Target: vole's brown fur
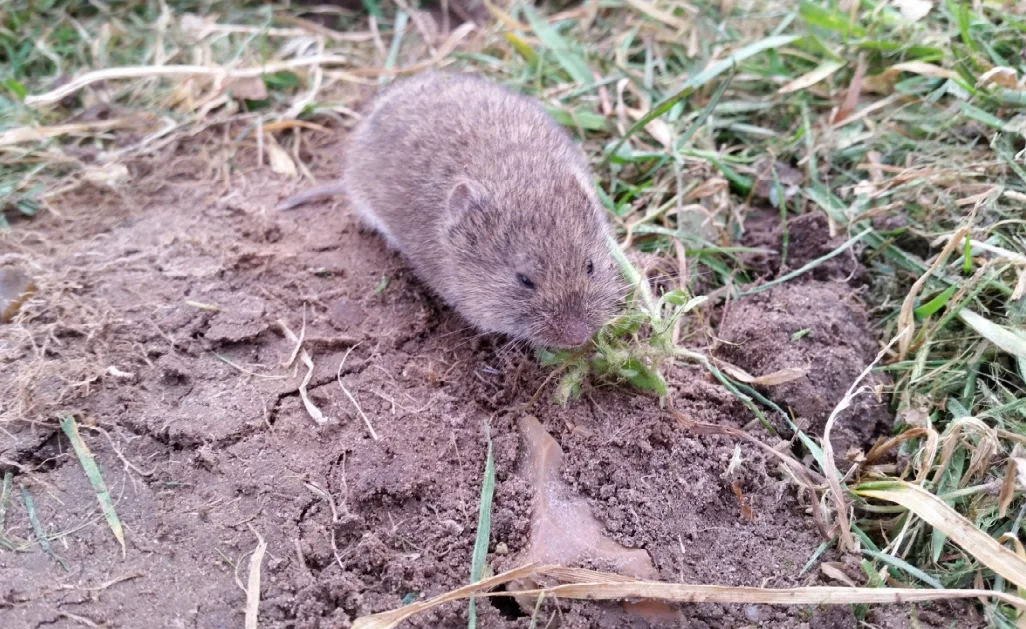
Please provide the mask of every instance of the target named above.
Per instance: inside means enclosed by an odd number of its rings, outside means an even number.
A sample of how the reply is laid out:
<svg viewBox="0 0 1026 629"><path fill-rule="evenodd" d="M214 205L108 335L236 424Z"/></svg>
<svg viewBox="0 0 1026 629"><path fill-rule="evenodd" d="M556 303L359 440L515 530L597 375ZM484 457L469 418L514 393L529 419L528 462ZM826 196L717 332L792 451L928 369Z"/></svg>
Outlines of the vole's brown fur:
<svg viewBox="0 0 1026 629"><path fill-rule="evenodd" d="M613 315L622 285L607 244L608 224L595 192L586 161L568 134L535 101L477 76L430 72L397 82L372 99L349 139L342 180L287 200L280 207L291 207L317 197L344 191L353 211L409 260L419 278L480 330L506 334L542 346L570 347L582 344Z"/></svg>

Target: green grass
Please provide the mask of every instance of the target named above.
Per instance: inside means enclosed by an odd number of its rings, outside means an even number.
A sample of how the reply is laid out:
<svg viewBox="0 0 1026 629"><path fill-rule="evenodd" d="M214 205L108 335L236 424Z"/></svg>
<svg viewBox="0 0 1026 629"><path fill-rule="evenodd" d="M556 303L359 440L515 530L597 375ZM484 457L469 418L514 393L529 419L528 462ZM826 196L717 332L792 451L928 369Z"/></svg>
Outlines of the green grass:
<svg viewBox="0 0 1026 629"><path fill-rule="evenodd" d="M784 412L757 390L726 375L693 346L695 297L736 298L759 289L736 244L752 207L771 205L781 220L822 209L840 233L865 245L872 290L867 297L882 345L898 334L901 308L916 280L933 267L909 302L914 328L904 355L891 351L877 368L892 378L893 433L901 467L865 471L861 480L898 476L934 492L991 536L1021 536L1026 504L1018 490L1003 509L993 491L1016 444L1026 443L1026 356L1011 354L1026 323L1026 265L1021 257L1026 251L1026 88L979 83L996 66L1026 77L1026 16L1002 13L999 2L938 1L926 17L911 23L887 3L862 0L850 15L831 1L767 2L722 16L719 2L695 0L696 16L663 1L655 6L694 29L683 32L618 0L589 1L572 19L553 21L549 10L512 9L507 20L491 24L477 47L458 46L450 56L451 68L472 68L544 100L551 113L582 140L601 182L601 197L631 249L664 257L676 269L683 253L687 271L672 292L635 292L629 313L603 333L594 354L545 354L542 360L561 369L558 397L568 401L587 377L622 379L659 394L666 388L663 366L670 360L698 361L761 418ZM45 92L62 76L111 66L206 62L251 68L276 59L289 40L268 28L302 28L281 18L289 12L254 4L218 5L218 23L252 27L244 32L215 31L199 39L181 29L183 13L209 14L215 3L171 1L169 19L162 22L158 3L9 0L0 16L0 134L18 128L77 122L81 113L103 109L109 118L123 118L147 140L126 149L116 144L117 133L86 129L51 139L0 146L0 212L9 219L41 212L51 191L74 186L106 165L139 155L180 134L244 119L250 125L233 142L251 142L258 116L264 125L277 121L298 99L303 120L341 120L352 102L352 78L336 72L378 67L401 68L428 57L416 28L397 30L410 18L389 3L372 2L385 54L379 55L373 41L323 40L323 53L345 55L348 63L323 67L325 82L310 94L307 68L265 76L267 97L256 102L227 96L207 108L200 104L211 84L202 79L184 101L180 79L115 80L80 91L59 107L27 108L24 97ZM863 543L865 571L900 583L967 588L978 578L998 590L1009 586L905 511L846 496L856 504L853 534ZM367 14L339 12L326 23L340 32L369 32ZM861 95L842 122L834 124L860 60L865 64ZM988 603L983 610L994 627L1014 626L1010 608ZM934 265L946 239L964 225L969 232L946 259ZM802 435L801 443L821 462L815 435ZM872 220L875 212L904 217L894 226ZM799 183L787 183L783 166L801 173ZM759 181L770 183L769 198L757 195ZM363 82L389 81L389 75L368 75ZM291 131L278 136L289 151Z"/></svg>

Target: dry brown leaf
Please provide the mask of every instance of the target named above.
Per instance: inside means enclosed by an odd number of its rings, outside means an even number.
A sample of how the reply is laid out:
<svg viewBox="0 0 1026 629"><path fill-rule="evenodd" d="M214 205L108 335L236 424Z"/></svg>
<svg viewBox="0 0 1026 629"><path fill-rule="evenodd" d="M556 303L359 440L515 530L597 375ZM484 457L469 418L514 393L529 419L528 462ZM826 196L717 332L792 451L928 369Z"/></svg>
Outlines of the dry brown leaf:
<svg viewBox="0 0 1026 629"><path fill-rule="evenodd" d="M865 77L863 81L863 88L867 91L871 91L879 93L887 93L891 91L900 74L904 72L935 78L953 79L959 77L956 72L936 65L924 62L913 61L896 64L889 67L881 73L876 75Z"/></svg>
<svg viewBox="0 0 1026 629"><path fill-rule="evenodd" d="M854 74L850 83L844 99L834 115L832 123L837 124L847 119L855 109L858 103L862 89L862 84L865 74L866 66L864 54L860 54L858 60Z"/></svg>
<svg viewBox="0 0 1026 629"><path fill-rule="evenodd" d="M662 145L666 150L672 150L672 133L668 124L660 118L655 118L645 125L646 131Z"/></svg>
<svg viewBox="0 0 1026 629"><path fill-rule="evenodd" d="M1007 510L1014 496L1016 486L1017 466L1014 458L1010 457L1006 463L1004 478L1000 489L998 498L999 508L999 517L1003 518L1007 515Z"/></svg>
<svg viewBox="0 0 1026 629"><path fill-rule="evenodd" d="M7 130L0 134L0 146L6 146L49 139L66 135L78 133L87 133L94 134L117 129L140 129L153 124L156 120L151 116L139 116L128 118L120 118L112 120L102 120L86 123L73 123L50 126L26 126Z"/></svg>
<svg viewBox="0 0 1026 629"><path fill-rule="evenodd" d="M87 166L83 171L81 176L83 181L106 186L111 188L115 188L129 179L130 175L128 168L124 165L119 163L112 163L98 166L92 165Z"/></svg>
<svg viewBox="0 0 1026 629"><path fill-rule="evenodd" d="M693 201L709 197L719 193L727 188L729 184L726 179L719 177L714 177L704 181L686 194L682 201Z"/></svg>
<svg viewBox="0 0 1026 629"><path fill-rule="evenodd" d="M273 135L265 132L264 137L265 142L264 147L267 152L268 157L271 168L275 173L281 174L293 178L298 176L298 172L295 164L292 159L276 140Z"/></svg>
<svg viewBox="0 0 1026 629"><path fill-rule="evenodd" d="M741 492L739 481L733 481L730 486L738 501L742 516L746 520L751 521L754 516L754 512L751 506L747 504L747 501L742 491Z"/></svg>
<svg viewBox="0 0 1026 629"><path fill-rule="evenodd" d="M228 87L231 91L232 96L237 99L254 100L254 101L263 100L268 97L268 92L265 83L261 77L244 77L232 81Z"/></svg>
<svg viewBox="0 0 1026 629"><path fill-rule="evenodd" d="M295 128L304 128L330 134L331 130L326 127L311 122L293 119L288 119L265 123L262 129L266 132L275 132Z"/></svg>
<svg viewBox="0 0 1026 629"><path fill-rule="evenodd" d="M994 85L1011 89L1015 89L1019 87L1016 70L1014 68L998 66L987 71L977 80L976 87Z"/></svg>
<svg viewBox="0 0 1026 629"><path fill-rule="evenodd" d="M761 376L753 376L736 366L718 359L714 359L718 366L735 379L745 383L760 386L772 386L787 383L801 378L808 374L808 369L793 367L786 368Z"/></svg>
<svg viewBox="0 0 1026 629"><path fill-rule="evenodd" d="M824 80L838 71L846 65L843 61L830 60L821 64L815 69L793 80L781 87L778 91L779 94L786 94L791 93L805 89L819 82Z"/></svg>
<svg viewBox="0 0 1026 629"><path fill-rule="evenodd" d="M756 377L752 383L758 386L773 386L782 384L796 380L805 377L808 373L808 369L792 367L779 370L762 376Z"/></svg>
<svg viewBox="0 0 1026 629"><path fill-rule="evenodd" d="M924 62L912 61L896 64L884 71L884 74L895 77L903 72L907 72L935 78L953 79L959 77L958 73L952 70L939 66Z"/></svg>
<svg viewBox="0 0 1026 629"><path fill-rule="evenodd" d="M857 587L857 585L843 570L842 564L835 562L824 562L820 567L823 574L829 578L843 583L853 588Z"/></svg>

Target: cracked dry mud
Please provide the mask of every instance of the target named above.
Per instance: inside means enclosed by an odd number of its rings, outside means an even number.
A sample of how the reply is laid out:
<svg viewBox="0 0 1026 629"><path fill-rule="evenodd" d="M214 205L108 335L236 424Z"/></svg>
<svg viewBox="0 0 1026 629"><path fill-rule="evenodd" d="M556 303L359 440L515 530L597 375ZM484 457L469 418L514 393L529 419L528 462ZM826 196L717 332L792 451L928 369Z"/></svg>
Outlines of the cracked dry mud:
<svg viewBox="0 0 1026 629"><path fill-rule="evenodd" d="M260 627L347 627L356 618L467 583L485 451L483 422L490 418L497 477L488 561L497 572L514 566L531 546L532 483L521 470L525 449L517 412L548 376L528 354L504 352L502 340L478 337L416 282L402 260L354 223L338 199L275 215L269 209L292 187L253 162L253 152L235 153L231 181L208 181L209 162L222 165L228 154L194 147L132 168L133 186L117 191L85 189L54 202L61 215L20 223L0 238L0 263L26 268L39 289L22 307L18 321L0 326L0 469L14 471L16 491L6 518L6 535L27 545L25 552L0 552L0 627L242 627L248 559L259 533L267 542L260 607ZM742 427L752 420L746 409L696 367L673 367L669 405L626 389L592 388L564 410L543 399L532 412L563 453L559 475L567 497L585 503L609 543L648 554L655 576L668 581L780 587L827 583L818 570L800 571L821 542L804 500L760 451L741 444L742 466L726 477L736 444L729 438L688 434L668 411L700 421ZM798 322L785 322L780 299L799 300L802 292L835 291L841 308L823 316L861 338L842 352L845 360L867 360L874 345L859 305L845 297L843 283L826 289L814 279L732 306L723 325L733 341L755 348L745 369L771 370L775 326L810 326L809 343L788 349L787 360L819 361L831 335L815 336L822 321L809 311ZM683 605L679 622L652 622L613 603L549 601L538 626L573 628L657 627L856 627L850 608ZM89 484L54 418L63 411L75 414L115 499L128 545L125 559L102 518ZM964 606L875 607L867 619L881 627L934 627L979 624ZM303 338L315 366L309 396L331 421L321 427L310 419L297 392L305 369L281 368L294 349L276 323L280 319ZM813 430L837 388L809 379L782 398ZM509 600L478 601L480 628L526 628L531 621ZM34 539L17 487L23 484L33 497L39 519L69 571L43 553ZM452 604L416 617L403 626L430 628L466 627L466 604ZM338 168L329 149L313 159L315 172L327 177ZM381 438L374 441L338 382L355 397ZM736 482L755 515L746 520L731 487ZM859 446L879 428L845 432ZM857 560L843 559L852 579L861 580ZM801 404L810 395L822 397L822 404ZM583 561L585 567L610 568L599 561Z"/></svg>

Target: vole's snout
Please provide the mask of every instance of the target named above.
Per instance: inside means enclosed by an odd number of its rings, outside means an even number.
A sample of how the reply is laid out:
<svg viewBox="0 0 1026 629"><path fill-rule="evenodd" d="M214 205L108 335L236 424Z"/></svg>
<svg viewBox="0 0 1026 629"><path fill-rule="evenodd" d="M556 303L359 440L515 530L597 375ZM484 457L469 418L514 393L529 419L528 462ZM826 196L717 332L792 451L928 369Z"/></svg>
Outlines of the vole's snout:
<svg viewBox="0 0 1026 629"><path fill-rule="evenodd" d="M556 321L553 326L554 337L555 345L562 347L577 347L587 342L595 331L584 320L574 318Z"/></svg>

